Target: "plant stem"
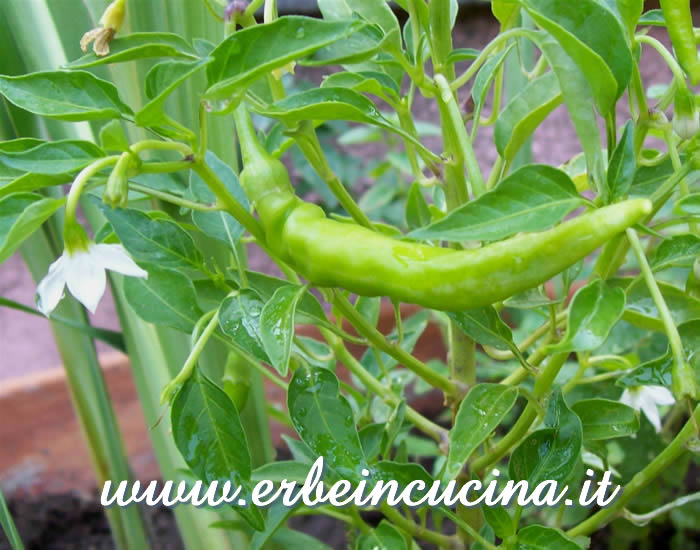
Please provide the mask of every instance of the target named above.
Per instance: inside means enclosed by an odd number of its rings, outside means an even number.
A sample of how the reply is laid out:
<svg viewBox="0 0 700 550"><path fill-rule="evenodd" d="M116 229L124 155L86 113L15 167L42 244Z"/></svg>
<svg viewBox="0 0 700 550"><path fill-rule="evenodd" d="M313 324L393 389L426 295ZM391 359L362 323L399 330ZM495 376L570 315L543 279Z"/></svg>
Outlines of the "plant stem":
<svg viewBox="0 0 700 550"><path fill-rule="evenodd" d="M375 347L391 356L410 370L435 387L440 389L450 396L455 396L458 392L458 386L431 368L397 345L388 341L385 336L370 324L352 305L345 296L336 293L333 302L338 309L360 334L366 338Z"/></svg>
<svg viewBox="0 0 700 550"><path fill-rule="evenodd" d="M574 537L582 535L588 535L618 516L620 512L628 502L667 468L686 451L685 446L688 441L695 436L695 427L700 418L700 406L697 406L692 416L669 445L643 469L635 475L625 487L618 498L609 506L602 509L578 525L567 531L567 535Z"/></svg>
<svg viewBox="0 0 700 550"><path fill-rule="evenodd" d="M419 525L412 520L403 516L400 512L384 503L381 508L382 513L394 524L401 529L407 532L414 537L436 545L443 548L454 548L454 538L429 530L424 527Z"/></svg>
<svg viewBox="0 0 700 550"><path fill-rule="evenodd" d="M129 188L134 191L149 195L153 197L175 205L195 211L212 212L221 211L221 207L207 205L189 200L166 192L160 191L137 183L129 182Z"/></svg>
<svg viewBox="0 0 700 550"><path fill-rule="evenodd" d="M24 546L21 539L7 505L2 491L0 488L0 524L12 549L13 550L24 550Z"/></svg>
<svg viewBox="0 0 700 550"><path fill-rule="evenodd" d="M686 360L682 342L674 321L647 261L645 254L635 230L628 227L626 234L639 263L642 274L661 318L673 357L672 381L673 393L677 400L689 397L697 400L698 390L696 385L694 371Z"/></svg>

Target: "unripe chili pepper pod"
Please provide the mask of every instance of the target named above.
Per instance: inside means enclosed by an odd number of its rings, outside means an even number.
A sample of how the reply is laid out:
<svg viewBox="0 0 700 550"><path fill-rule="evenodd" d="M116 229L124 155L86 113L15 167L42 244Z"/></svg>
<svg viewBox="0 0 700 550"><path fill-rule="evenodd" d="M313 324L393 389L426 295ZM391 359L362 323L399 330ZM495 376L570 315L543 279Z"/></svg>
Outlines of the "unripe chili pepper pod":
<svg viewBox="0 0 700 550"><path fill-rule="evenodd" d="M676 56L680 65L689 77L691 84L696 85L700 83L700 60L696 46L690 4L690 0L660 0L660 4Z"/></svg>
<svg viewBox="0 0 700 550"><path fill-rule="evenodd" d="M245 359L235 352L229 353L222 378L224 390L231 399L239 412L244 408L248 400L251 384L251 375L250 368Z"/></svg>
<svg viewBox="0 0 700 550"><path fill-rule="evenodd" d="M445 311L456 311L485 306L539 285L583 258L613 237L641 220L653 210L648 199L634 199L604 207L582 215L542 232L523 234L477 249L457 250L398 240L356 225L329 220L320 207L295 197L285 166L266 152L258 142L248 115L239 108L235 113L245 166L240 176L240 182L254 206L265 229L266 243L271 250L310 282L320 287L339 287L363 296L386 296L399 301Z"/></svg>

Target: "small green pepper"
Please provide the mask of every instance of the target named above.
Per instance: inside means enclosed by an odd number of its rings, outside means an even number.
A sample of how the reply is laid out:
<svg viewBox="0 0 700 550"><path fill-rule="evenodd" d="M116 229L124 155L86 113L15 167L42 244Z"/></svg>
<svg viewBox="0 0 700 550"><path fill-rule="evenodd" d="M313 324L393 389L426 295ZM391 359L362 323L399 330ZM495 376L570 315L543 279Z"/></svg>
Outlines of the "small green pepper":
<svg viewBox="0 0 700 550"><path fill-rule="evenodd" d="M690 4L690 0L660 0L660 4L675 53L679 63L688 76L693 85L700 83L700 61L696 47Z"/></svg>
<svg viewBox="0 0 700 550"><path fill-rule="evenodd" d="M651 212L652 204L646 199L630 200L602 208L568 221L546 231L521 235L474 250L456 250L397 240L362 227L328 219L321 207L303 201L295 195L284 164L269 155L258 142L247 112L238 109L236 119L245 167L240 176L241 184L256 209L265 231L267 246L313 284L324 287L341 287L363 296L387 296L395 300L444 311L455 311L489 305L542 283L584 257L615 235L636 223Z"/></svg>

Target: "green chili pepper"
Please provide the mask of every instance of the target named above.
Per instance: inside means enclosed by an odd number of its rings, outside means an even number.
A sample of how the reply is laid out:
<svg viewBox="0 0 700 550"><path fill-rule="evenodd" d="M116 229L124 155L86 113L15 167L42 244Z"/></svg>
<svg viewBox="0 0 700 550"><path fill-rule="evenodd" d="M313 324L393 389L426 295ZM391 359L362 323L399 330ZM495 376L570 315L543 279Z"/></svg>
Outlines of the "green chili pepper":
<svg viewBox="0 0 700 550"><path fill-rule="evenodd" d="M700 83L700 61L696 47L690 4L690 0L660 0L660 3L674 50L679 63L688 76L693 85Z"/></svg>
<svg viewBox="0 0 700 550"><path fill-rule="evenodd" d="M265 231L267 246L313 284L325 287L341 287L363 296L382 296L443 311L456 311L488 305L542 283L578 261L615 235L637 222L651 211L652 205L647 199L630 200L596 210L539 233L524 234L474 250L455 250L396 240L363 227L330 220L320 207L303 201L295 195L284 165L269 155L258 142L247 112L238 109L236 119L245 167L240 176L241 184L255 207Z"/></svg>

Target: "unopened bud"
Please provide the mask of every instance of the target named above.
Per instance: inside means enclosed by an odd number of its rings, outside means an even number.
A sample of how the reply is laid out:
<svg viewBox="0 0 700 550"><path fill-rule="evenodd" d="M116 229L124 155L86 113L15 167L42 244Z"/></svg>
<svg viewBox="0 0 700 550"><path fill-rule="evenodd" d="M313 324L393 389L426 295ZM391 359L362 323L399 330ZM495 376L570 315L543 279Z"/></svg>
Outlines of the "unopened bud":
<svg viewBox="0 0 700 550"><path fill-rule="evenodd" d="M677 89L674 100L674 114L672 124L674 132L684 140L689 140L695 138L700 132L700 115L693 92L683 84Z"/></svg>
<svg viewBox="0 0 700 550"><path fill-rule="evenodd" d="M121 207L125 207L128 201L128 191L129 187L128 182L133 166L132 157L131 153L126 152L121 155L108 179L103 195L103 202L110 205L112 208Z"/></svg>

